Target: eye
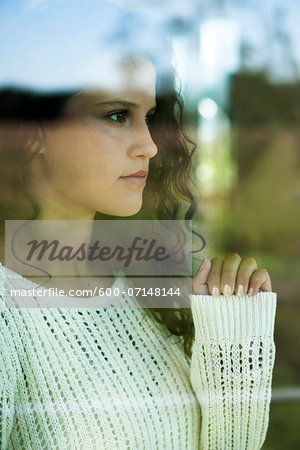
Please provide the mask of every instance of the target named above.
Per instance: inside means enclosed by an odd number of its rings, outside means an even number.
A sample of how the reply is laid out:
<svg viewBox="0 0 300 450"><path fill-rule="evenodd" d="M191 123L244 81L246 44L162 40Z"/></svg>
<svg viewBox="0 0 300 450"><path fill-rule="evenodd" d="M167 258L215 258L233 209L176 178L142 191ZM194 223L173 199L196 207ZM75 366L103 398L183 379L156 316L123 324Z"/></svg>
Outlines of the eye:
<svg viewBox="0 0 300 450"><path fill-rule="evenodd" d="M145 118L146 124L149 126L150 125L152 120L153 120L155 113L156 112L152 112L152 113L147 114Z"/></svg>
<svg viewBox="0 0 300 450"><path fill-rule="evenodd" d="M122 110L109 114L107 117L108 119L117 124L121 124L125 123L128 117L128 113L129 114L127 110Z"/></svg>

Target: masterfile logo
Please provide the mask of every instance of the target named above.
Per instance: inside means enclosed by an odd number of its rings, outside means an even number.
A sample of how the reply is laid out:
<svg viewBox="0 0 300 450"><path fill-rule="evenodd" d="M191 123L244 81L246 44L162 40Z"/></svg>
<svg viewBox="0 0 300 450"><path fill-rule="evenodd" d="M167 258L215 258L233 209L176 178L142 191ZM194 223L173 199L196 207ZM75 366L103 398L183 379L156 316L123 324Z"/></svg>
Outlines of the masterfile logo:
<svg viewBox="0 0 300 450"><path fill-rule="evenodd" d="M8 293L6 305L12 307L102 307L110 306L125 308L138 308L142 307L163 308L190 307L188 296L191 292L192 266L192 230L189 221L144 221L124 220L102 221L6 221L5 257L7 270L13 271L7 279L6 289ZM120 282L119 278L126 278L126 283Z"/></svg>
<svg viewBox="0 0 300 450"><path fill-rule="evenodd" d="M6 221L5 238L5 253L6 267L24 276L41 275L46 272L52 275L71 275L75 273L79 275L92 275L99 276L108 274L108 268L114 272L124 270L127 275L136 276L190 276L192 267L191 263L192 249L191 228L188 221L126 220L97 221L73 220L67 221L41 220L17 221Z"/></svg>

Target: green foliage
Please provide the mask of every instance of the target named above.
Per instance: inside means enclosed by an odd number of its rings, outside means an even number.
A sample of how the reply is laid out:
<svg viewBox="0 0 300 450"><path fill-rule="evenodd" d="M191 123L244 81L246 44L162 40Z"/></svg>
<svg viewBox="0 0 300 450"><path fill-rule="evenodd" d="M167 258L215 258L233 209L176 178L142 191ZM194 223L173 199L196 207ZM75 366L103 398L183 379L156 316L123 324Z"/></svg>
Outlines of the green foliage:
<svg viewBox="0 0 300 450"><path fill-rule="evenodd" d="M261 450L298 450L300 446L299 419L300 415L300 402L291 402L287 403L271 403L269 425L269 429L266 440Z"/></svg>

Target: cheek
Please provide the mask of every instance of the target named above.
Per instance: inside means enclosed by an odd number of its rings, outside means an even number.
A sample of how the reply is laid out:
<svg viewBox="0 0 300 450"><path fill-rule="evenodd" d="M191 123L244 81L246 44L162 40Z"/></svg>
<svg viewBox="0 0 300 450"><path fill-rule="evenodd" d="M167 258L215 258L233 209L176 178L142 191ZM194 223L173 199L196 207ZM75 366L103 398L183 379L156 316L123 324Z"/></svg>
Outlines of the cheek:
<svg viewBox="0 0 300 450"><path fill-rule="evenodd" d="M73 127L60 129L47 136L46 165L50 182L57 192L71 201L78 202L97 211L112 215L128 216L137 213L141 207L143 189L131 186L121 181L119 177L129 173L132 169L132 162L127 154L127 147L126 136L120 136L118 132L104 133L91 127L79 127Z"/></svg>
<svg viewBox="0 0 300 450"><path fill-rule="evenodd" d="M110 136L106 136L90 127L88 128L79 126L77 127L72 127L60 129L48 134L46 142L47 153L46 154L46 165L49 173L52 177L57 179L62 177L69 182L75 180L78 185L81 179L94 181L96 177L99 183L101 179L115 181L124 171L124 160L126 153L124 146L120 147L120 142Z"/></svg>

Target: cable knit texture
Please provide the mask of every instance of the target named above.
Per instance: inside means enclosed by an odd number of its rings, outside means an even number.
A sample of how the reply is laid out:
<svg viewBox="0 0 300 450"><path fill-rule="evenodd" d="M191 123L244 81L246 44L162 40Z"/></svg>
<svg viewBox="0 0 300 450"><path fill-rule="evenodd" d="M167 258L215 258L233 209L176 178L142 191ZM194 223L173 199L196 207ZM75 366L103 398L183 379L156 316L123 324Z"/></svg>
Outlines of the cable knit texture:
<svg viewBox="0 0 300 450"><path fill-rule="evenodd" d="M106 449L179 449L202 449L225 450L259 449L264 441L267 429L271 391L271 379L275 353L273 335L276 301L276 293L259 293L253 297L190 295L196 335L191 359L185 355L177 337L170 334L164 325L157 322L143 309L139 308L7 308L4 301L10 290L22 286L31 288L36 285L1 266L0 347L0 406L1 412L0 435L1 449ZM138 300L123 295L124 305L131 305ZM113 285L122 289L125 281L118 278Z"/></svg>

